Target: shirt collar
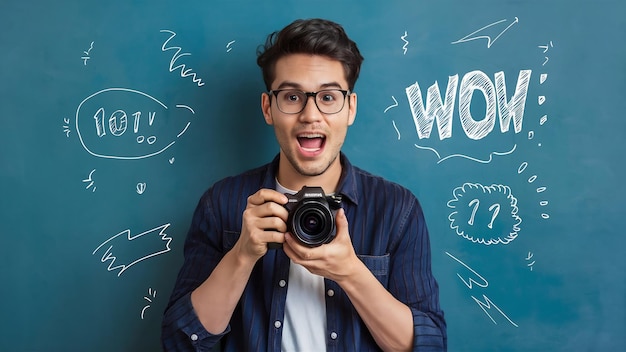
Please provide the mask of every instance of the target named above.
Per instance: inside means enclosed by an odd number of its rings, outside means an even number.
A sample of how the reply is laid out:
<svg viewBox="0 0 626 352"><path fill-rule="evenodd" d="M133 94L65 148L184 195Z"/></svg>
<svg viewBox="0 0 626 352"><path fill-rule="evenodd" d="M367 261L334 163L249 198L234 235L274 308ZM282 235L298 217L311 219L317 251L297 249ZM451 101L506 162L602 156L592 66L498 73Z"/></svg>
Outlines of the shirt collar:
<svg viewBox="0 0 626 352"><path fill-rule="evenodd" d="M342 200L345 201L346 199L358 206L358 197L356 177L355 173L356 173L355 167L351 163L342 151L340 154L340 160L342 167L342 172L336 193L342 195ZM276 156L268 166L263 182L263 188L276 189L276 178L279 162L279 153Z"/></svg>

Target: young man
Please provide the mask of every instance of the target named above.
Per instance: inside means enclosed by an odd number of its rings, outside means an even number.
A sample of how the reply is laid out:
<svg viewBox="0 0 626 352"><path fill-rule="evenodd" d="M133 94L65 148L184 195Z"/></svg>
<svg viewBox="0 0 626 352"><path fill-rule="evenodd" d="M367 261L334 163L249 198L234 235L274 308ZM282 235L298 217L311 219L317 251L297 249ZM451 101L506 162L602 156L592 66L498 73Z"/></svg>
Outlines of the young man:
<svg viewBox="0 0 626 352"><path fill-rule="evenodd" d="M357 96L353 91L363 59L355 43L348 38L340 25L326 20L297 20L269 38L258 59L268 91L262 94L261 106L266 123L273 126L280 149L278 156L268 165L217 182L202 197L195 212L185 246L185 260L164 316L162 331L163 348L168 351L207 351L219 342L226 351L299 351L446 350L446 325L439 305L438 286L432 274L429 238L421 207L410 191L351 165L341 150L348 128L356 120ZM321 187L325 195L341 196L341 208L335 215L336 235L324 244L306 245L288 229L287 193L297 193L304 186ZM280 249L270 244L281 243Z"/></svg>

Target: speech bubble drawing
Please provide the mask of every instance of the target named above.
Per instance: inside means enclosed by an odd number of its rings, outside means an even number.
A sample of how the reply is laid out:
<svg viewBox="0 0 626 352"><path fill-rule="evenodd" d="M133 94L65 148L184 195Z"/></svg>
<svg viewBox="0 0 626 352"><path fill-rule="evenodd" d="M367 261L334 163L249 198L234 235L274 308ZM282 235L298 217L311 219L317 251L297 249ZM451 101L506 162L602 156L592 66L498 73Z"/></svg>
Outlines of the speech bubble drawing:
<svg viewBox="0 0 626 352"><path fill-rule="evenodd" d="M517 199L512 194L509 186L494 184L488 187L477 183L466 183L453 190L453 198L447 202L447 206L455 210L449 214L450 227L460 236L472 242L486 245L501 244L507 244L517 238L522 220L518 215Z"/></svg>
<svg viewBox="0 0 626 352"><path fill-rule="evenodd" d="M75 121L77 134L84 149L93 156L102 158L134 160L151 157L159 154L171 147L186 131L191 123L191 117L195 114L194 110L185 105L179 104L172 110L159 100L141 91L125 88L107 88L92 94L83 100L77 108ZM178 113L179 109L185 112Z"/></svg>

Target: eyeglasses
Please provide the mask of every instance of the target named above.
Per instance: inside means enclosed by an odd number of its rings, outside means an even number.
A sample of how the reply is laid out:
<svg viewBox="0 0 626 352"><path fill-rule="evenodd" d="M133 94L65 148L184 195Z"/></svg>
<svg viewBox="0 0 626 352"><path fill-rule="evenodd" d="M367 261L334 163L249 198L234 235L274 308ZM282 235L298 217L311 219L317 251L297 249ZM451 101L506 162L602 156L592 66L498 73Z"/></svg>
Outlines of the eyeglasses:
<svg viewBox="0 0 626 352"><path fill-rule="evenodd" d="M276 97L277 106L280 111L287 114L297 114L301 112L305 109L309 97L313 97L318 110L322 113L327 114L335 114L340 112L344 107L346 95L350 92L348 90L332 89L321 90L317 92L304 92L300 90L290 89L283 89L281 90L272 90L268 92Z"/></svg>

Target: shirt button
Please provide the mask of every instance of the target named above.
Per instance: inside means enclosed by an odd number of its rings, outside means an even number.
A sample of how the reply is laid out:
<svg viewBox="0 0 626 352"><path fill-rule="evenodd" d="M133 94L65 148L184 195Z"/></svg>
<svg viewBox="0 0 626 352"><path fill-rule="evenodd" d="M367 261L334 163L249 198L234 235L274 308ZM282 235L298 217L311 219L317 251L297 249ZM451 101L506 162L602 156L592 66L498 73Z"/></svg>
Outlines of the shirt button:
<svg viewBox="0 0 626 352"><path fill-rule="evenodd" d="M191 335L190 338L192 341L197 341L198 339L198 335L194 333L194 334Z"/></svg>
<svg viewBox="0 0 626 352"><path fill-rule="evenodd" d="M337 339L338 336L336 332L332 332L330 335L331 339L333 340Z"/></svg>
<svg viewBox="0 0 626 352"><path fill-rule="evenodd" d="M281 287L285 287L286 285L286 281L284 280L280 280L279 282L279 286Z"/></svg>
<svg viewBox="0 0 626 352"><path fill-rule="evenodd" d="M282 325L280 321L276 320L278 321L275 321L274 325L277 329L281 327L281 325Z"/></svg>
<svg viewBox="0 0 626 352"><path fill-rule="evenodd" d="M334 290L330 289L327 291L327 295L330 297L333 297L335 293L334 294Z"/></svg>

